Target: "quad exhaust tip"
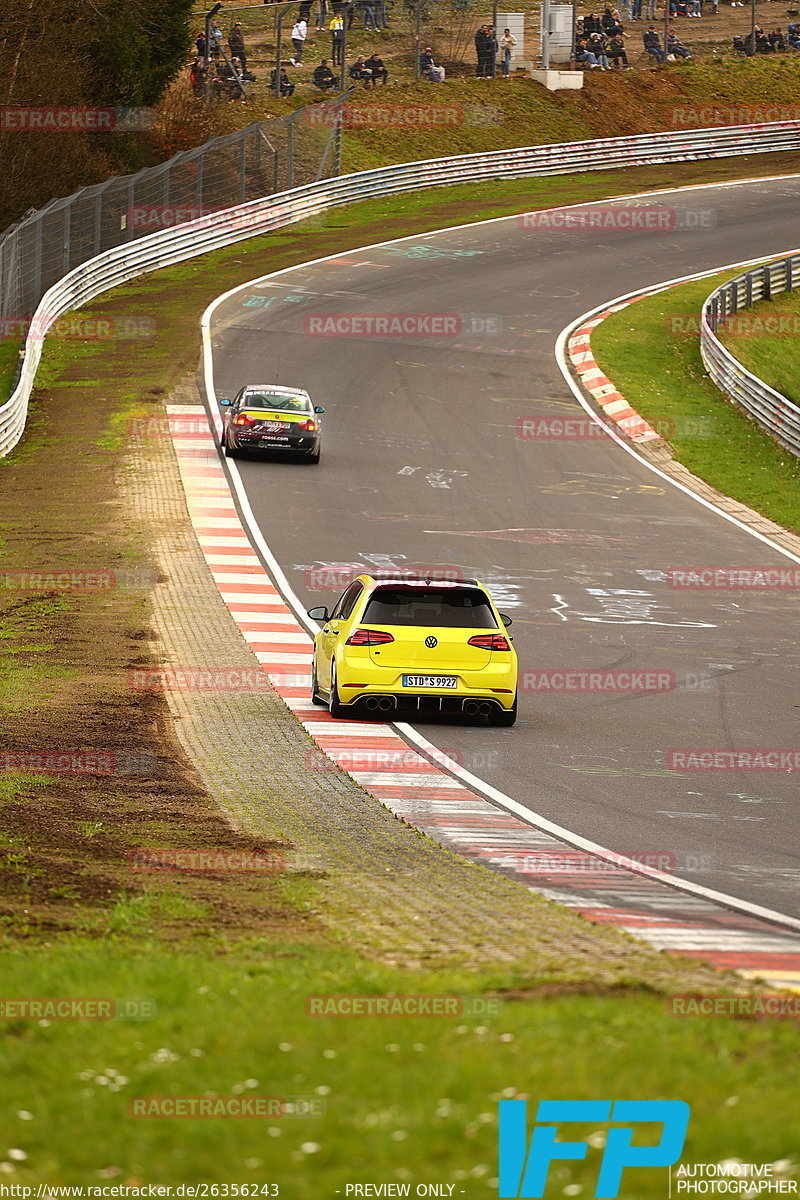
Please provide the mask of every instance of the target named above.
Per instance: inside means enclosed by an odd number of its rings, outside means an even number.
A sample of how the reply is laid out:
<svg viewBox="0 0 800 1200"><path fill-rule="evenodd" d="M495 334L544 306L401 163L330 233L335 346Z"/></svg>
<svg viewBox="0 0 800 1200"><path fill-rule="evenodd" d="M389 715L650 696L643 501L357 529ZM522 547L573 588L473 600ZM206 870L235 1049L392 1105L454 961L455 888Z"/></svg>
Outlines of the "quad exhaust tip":
<svg viewBox="0 0 800 1200"><path fill-rule="evenodd" d="M388 712L394 709L396 705L395 698L387 696L378 696L370 695L365 700L365 706L367 710L373 712L377 711L384 712Z"/></svg>

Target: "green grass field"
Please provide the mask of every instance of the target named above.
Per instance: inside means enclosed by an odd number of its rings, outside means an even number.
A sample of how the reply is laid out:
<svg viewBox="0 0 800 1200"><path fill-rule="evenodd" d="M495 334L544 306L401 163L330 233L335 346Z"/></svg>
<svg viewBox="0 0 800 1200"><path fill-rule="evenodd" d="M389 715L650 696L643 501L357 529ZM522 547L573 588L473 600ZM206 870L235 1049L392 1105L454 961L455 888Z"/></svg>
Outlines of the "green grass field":
<svg viewBox="0 0 800 1200"><path fill-rule="evenodd" d="M699 313L703 302L714 288L737 272L729 272L677 287L638 302L611 316L592 332L592 347L597 361L631 404L648 422L668 431L666 437L679 461L711 485L789 529L800 532L800 462L771 439L725 397L708 378L699 351ZM766 370L783 366L779 378L785 383L796 377L788 350L790 339L771 339L763 347L757 338L738 339L736 352L746 343L746 352Z"/></svg>
<svg viewBox="0 0 800 1200"><path fill-rule="evenodd" d="M134 947L76 941L61 946L0 952L4 996L61 995L145 999L157 1008L155 1020L5 1022L1 1056L5 1117L0 1133L0 1160L8 1163L6 1183L275 1182L282 1196L313 1200L355 1182L454 1182L457 1195L480 1198L497 1194L497 1101L502 1097L687 1099L693 1107L685 1160L717 1161L734 1155L751 1162L786 1160L794 1149L789 1126L796 1095L796 1029L788 1022L681 1019L668 1014L665 998L644 993L526 995L516 979L511 999L503 999L502 975L403 974L334 947L233 945L229 954L174 953L157 942ZM494 1016L317 1018L307 1014L307 994L479 994L485 986L501 1001ZM317 1115L262 1119L138 1117L129 1114L134 1096L280 1096ZM575 1127L570 1134L591 1140L586 1163L554 1166L554 1195L592 1195L599 1162L597 1126ZM630 1172L619 1195L642 1200L667 1195L666 1170Z"/></svg>
<svg viewBox="0 0 800 1200"><path fill-rule="evenodd" d="M795 350L800 329L800 298L795 294L781 295L770 301L763 301L739 314L731 329L720 333L720 339L746 368L780 392L796 405L800 405L800 366L797 361Z"/></svg>

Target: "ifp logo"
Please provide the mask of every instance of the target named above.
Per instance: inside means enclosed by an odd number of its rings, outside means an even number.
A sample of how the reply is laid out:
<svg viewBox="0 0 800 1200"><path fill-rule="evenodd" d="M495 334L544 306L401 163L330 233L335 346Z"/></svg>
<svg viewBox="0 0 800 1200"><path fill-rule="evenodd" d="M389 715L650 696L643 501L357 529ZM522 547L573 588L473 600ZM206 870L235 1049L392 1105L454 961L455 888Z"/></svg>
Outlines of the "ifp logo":
<svg viewBox="0 0 800 1200"><path fill-rule="evenodd" d="M619 1122L622 1127L609 1129L598 1176L595 1197L610 1200L618 1196L624 1170L628 1167L667 1167L679 1160L683 1148L690 1112L689 1104L679 1101L540 1101L529 1146L527 1138L527 1103L521 1100L499 1101L499 1197L503 1200L525 1200L544 1197L551 1161L585 1159L588 1148L587 1142L556 1141L561 1122ZM654 1145L633 1145L634 1124L661 1124L661 1139Z"/></svg>

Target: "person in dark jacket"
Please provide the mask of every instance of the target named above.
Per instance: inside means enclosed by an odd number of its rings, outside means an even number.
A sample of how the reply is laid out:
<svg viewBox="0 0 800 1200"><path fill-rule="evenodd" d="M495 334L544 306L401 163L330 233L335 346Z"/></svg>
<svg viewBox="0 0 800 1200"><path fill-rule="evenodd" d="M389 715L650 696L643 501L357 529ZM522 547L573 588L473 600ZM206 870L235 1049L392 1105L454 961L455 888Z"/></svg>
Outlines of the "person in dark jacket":
<svg viewBox="0 0 800 1200"><path fill-rule="evenodd" d="M247 65L246 50L241 22L236 22L229 33L228 46L230 51L231 57L238 57L241 65L241 73L247 72Z"/></svg>
<svg viewBox="0 0 800 1200"><path fill-rule="evenodd" d="M388 78L388 72L382 59L378 54L373 53L365 61L365 66L371 73L369 82L375 87L379 78L384 86Z"/></svg>
<svg viewBox="0 0 800 1200"><path fill-rule="evenodd" d="M667 38L667 50L668 54L672 54L676 57L688 60L692 57L689 51L672 30L668 27Z"/></svg>
<svg viewBox="0 0 800 1200"><path fill-rule="evenodd" d="M484 77L486 60L487 38L487 25L482 25L475 34L474 39L477 63L476 70L477 77Z"/></svg>
<svg viewBox="0 0 800 1200"><path fill-rule="evenodd" d="M599 34L603 32L602 22L595 12L591 11L588 15L584 17L583 26L584 35L588 37L592 34L597 33Z"/></svg>
<svg viewBox="0 0 800 1200"><path fill-rule="evenodd" d="M205 32L201 30L198 34L196 40L197 53L200 58L205 58L206 48L206 43Z"/></svg>
<svg viewBox="0 0 800 1200"><path fill-rule="evenodd" d="M360 55L349 67L348 72L350 78L363 81L366 87L371 77L371 71L366 67L364 55Z"/></svg>
<svg viewBox="0 0 800 1200"><path fill-rule="evenodd" d="M611 38L608 44L606 53L613 66L618 69L625 68L629 66L623 39L621 35L616 35Z"/></svg>
<svg viewBox="0 0 800 1200"><path fill-rule="evenodd" d="M293 95L296 85L289 80L286 70L282 66L280 74L280 93L281 97L289 97ZM273 92L275 91L275 81L276 71L273 67L270 77L270 87Z"/></svg>
<svg viewBox="0 0 800 1200"><path fill-rule="evenodd" d="M323 59L319 65L314 70L312 74L312 80L313 84L323 90L336 86L336 78L328 65L328 59Z"/></svg>
<svg viewBox="0 0 800 1200"><path fill-rule="evenodd" d="M653 56L659 64L664 64L666 57L666 53L661 45L658 33L652 24L643 32L643 42L645 50Z"/></svg>

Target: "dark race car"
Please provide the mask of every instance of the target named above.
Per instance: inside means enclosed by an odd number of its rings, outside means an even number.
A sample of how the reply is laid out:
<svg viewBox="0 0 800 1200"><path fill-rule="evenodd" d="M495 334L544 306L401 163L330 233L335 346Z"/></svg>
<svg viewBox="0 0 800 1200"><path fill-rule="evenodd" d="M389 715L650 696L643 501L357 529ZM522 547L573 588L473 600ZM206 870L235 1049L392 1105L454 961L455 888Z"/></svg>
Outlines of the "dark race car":
<svg viewBox="0 0 800 1200"><path fill-rule="evenodd" d="M227 457L235 458L244 452L286 452L300 456L312 463L317 463L320 457L321 431L319 415L325 411L322 407L313 405L309 395L303 390L271 385L249 385L241 389L234 400L220 398L220 407L226 408L222 437L222 446Z"/></svg>

